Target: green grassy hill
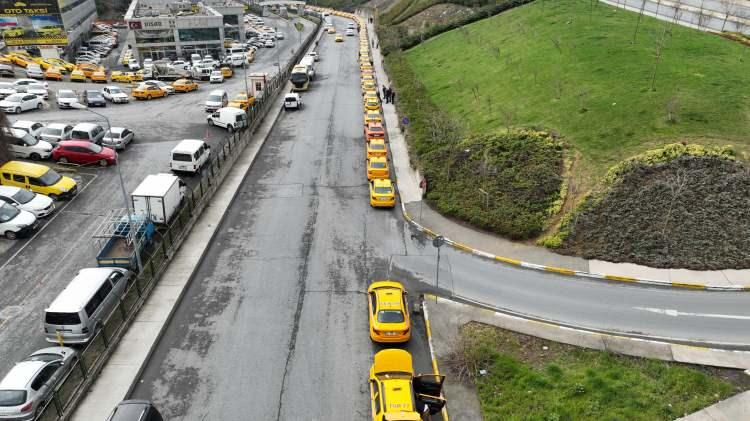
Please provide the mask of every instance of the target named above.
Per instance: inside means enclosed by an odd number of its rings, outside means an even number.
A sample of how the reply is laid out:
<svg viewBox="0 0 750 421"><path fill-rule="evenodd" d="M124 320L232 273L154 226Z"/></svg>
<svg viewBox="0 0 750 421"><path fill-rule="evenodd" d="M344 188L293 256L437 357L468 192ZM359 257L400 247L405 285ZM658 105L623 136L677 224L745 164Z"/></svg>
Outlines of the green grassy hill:
<svg viewBox="0 0 750 421"><path fill-rule="evenodd" d="M580 184L589 188L612 166L623 159L649 149L677 141L714 145L734 144L741 157L747 158L750 142L750 57L746 46L709 34L644 17L640 21L637 14L586 0L538 0L532 3L430 39L405 53L405 59L435 105L464 125L467 132L484 133L508 126L536 126L556 131L579 156L573 169ZM639 30L634 44L634 32L637 25Z"/></svg>

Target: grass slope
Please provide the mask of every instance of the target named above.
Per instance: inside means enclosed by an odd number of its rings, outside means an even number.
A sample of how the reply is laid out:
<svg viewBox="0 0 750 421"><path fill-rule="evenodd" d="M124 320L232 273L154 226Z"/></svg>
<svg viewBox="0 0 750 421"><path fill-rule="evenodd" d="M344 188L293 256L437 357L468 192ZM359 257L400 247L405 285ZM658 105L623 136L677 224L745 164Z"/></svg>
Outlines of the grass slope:
<svg viewBox="0 0 750 421"><path fill-rule="evenodd" d="M450 115L463 122L469 131L483 133L505 126L534 125L556 130L580 152L582 158L576 169L584 186L592 186L609 167L630 155L688 137L691 142L712 145L733 143L741 156L746 156L750 139L750 102L747 88L750 84L750 57L746 56L748 47L716 36L644 17L641 21L636 44L631 43L639 15L587 0L538 0L494 17L439 35L408 51L405 58L426 89L431 100ZM664 36L661 60L656 75L655 91L650 88L654 68L656 43ZM676 122L667 121L668 108L672 109Z"/></svg>
<svg viewBox="0 0 750 421"><path fill-rule="evenodd" d="M487 371L485 375L474 377L485 420L598 421L604 420L640 421L671 420L698 410L748 388L748 381L740 370L705 369L673 363L623 356L561 344L471 322L461 328L460 354L454 354L451 375L476 375L481 368Z"/></svg>

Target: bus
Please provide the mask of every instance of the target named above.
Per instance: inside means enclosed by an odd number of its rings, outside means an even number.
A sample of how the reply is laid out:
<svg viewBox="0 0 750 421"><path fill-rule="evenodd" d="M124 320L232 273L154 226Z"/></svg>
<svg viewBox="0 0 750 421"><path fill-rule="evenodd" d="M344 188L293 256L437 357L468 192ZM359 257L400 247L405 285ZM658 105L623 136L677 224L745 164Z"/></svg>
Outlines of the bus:
<svg viewBox="0 0 750 421"><path fill-rule="evenodd" d="M309 76L307 66L297 65L292 70L290 79L293 85L292 91L295 92L308 90L309 86Z"/></svg>

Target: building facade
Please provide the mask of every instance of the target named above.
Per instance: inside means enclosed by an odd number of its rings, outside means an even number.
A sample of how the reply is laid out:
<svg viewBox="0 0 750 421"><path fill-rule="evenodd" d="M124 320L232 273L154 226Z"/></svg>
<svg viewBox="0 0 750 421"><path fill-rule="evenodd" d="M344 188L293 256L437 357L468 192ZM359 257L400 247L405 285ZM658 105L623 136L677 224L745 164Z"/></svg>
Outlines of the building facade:
<svg viewBox="0 0 750 421"><path fill-rule="evenodd" d="M175 59L188 59L191 54L196 53L202 56L209 55L219 60L224 54L225 29L231 28L231 24L227 25L227 21L242 24L243 6L235 4L220 5L219 10L209 4L181 2L167 2L159 0L133 0L127 12L125 18L129 28L127 43L133 51L134 57L139 61L145 58L160 59L164 58Z"/></svg>

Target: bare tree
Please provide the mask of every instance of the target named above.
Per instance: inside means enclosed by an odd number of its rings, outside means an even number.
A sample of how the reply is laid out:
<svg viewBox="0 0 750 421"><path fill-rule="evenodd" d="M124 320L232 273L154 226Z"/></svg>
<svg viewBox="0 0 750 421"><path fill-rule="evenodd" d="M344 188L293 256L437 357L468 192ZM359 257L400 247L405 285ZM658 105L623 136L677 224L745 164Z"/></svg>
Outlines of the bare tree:
<svg viewBox="0 0 750 421"><path fill-rule="evenodd" d="M503 119L507 132L510 132L517 118L517 110L516 106L512 106L504 107L500 107L500 113Z"/></svg>
<svg viewBox="0 0 750 421"><path fill-rule="evenodd" d="M664 49L666 45L667 37L671 35L671 28L668 22L665 22L661 35L656 39L655 48L655 59L651 79L651 90L654 92L657 73ZM679 20L679 16L681 13L681 9L679 8L680 0L678 0L675 5L675 13L672 20L672 26Z"/></svg>
<svg viewBox="0 0 750 421"><path fill-rule="evenodd" d="M667 122L671 123L673 124L677 122L680 109L681 105L678 97L673 97L667 102L666 107L667 117L666 115Z"/></svg>
<svg viewBox="0 0 750 421"><path fill-rule="evenodd" d="M705 0L701 0L700 8L698 18L698 26L701 27L707 27L707 23L711 20L711 15L705 12L704 6Z"/></svg>
<svg viewBox="0 0 750 421"><path fill-rule="evenodd" d="M664 182L669 193L669 203L665 213L663 226L661 231L661 235L665 243L665 254L668 255L670 251L671 239L671 232L668 232L671 220L671 214L678 200L682 195L688 181L688 177L685 171L679 168L674 174L665 178L663 182Z"/></svg>
<svg viewBox="0 0 750 421"><path fill-rule="evenodd" d="M640 23L642 19L644 13L646 2L648 0L642 0L641 6L639 12L634 33L633 40L632 42L635 43L637 42L637 36L639 29Z"/></svg>
<svg viewBox="0 0 750 421"><path fill-rule="evenodd" d="M736 4L734 0L720 0L720 3L724 12L724 18L721 29L721 32L724 32L727 21L730 16L733 15L736 8Z"/></svg>

